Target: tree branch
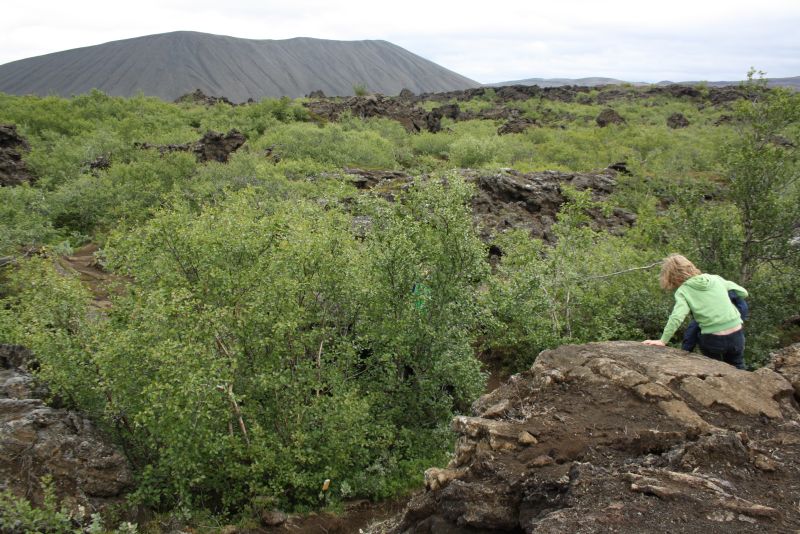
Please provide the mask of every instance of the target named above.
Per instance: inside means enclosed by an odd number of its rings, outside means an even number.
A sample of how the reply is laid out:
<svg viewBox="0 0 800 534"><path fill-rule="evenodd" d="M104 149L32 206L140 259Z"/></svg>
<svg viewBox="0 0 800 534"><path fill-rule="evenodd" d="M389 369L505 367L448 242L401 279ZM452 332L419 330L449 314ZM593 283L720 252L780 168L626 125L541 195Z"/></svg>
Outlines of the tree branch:
<svg viewBox="0 0 800 534"><path fill-rule="evenodd" d="M594 276L582 279L577 282L582 283L588 281L609 278L611 277L636 271L647 270L662 264L662 260L653 263L645 266L632 268L627 269L603 275Z"/></svg>

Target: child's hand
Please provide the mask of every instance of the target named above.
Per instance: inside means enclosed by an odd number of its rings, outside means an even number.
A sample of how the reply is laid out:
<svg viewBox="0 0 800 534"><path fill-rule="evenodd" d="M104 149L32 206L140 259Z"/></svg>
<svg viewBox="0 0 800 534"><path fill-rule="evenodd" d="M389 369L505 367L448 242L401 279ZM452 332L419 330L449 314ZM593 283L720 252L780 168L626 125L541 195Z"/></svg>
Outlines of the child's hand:
<svg viewBox="0 0 800 534"><path fill-rule="evenodd" d="M660 340L646 340L642 342L642 343L646 345L657 346L666 346L664 342Z"/></svg>

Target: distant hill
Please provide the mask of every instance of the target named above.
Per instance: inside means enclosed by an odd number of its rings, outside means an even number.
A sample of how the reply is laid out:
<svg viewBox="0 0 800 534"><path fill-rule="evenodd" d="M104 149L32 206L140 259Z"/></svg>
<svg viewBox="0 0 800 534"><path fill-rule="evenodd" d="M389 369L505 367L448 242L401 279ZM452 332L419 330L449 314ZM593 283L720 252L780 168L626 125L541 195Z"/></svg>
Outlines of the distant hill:
<svg viewBox="0 0 800 534"><path fill-rule="evenodd" d="M572 85L575 86L585 86L592 87L604 85L618 85L628 83L632 83L617 79L601 77L587 77L585 78L572 79L564 78L532 78L521 80L510 81L488 84L486 86L497 87L515 85L537 85L541 87L555 87ZM632 85L649 85L642 82L636 82Z"/></svg>
<svg viewBox="0 0 800 534"><path fill-rule="evenodd" d="M630 82L618 79L599 77L588 77L586 78L571 79L565 78L532 78L521 80L493 83L485 86L497 87L513 85L537 85L541 87L580 86L585 86L592 87L604 85L612 85L629 84L635 86L660 85L671 85L675 84L688 85L693 85L705 82L708 86L719 87L734 85L738 85L741 81L712 81L708 82L692 81L683 81L679 82L667 81L662 81L652 84L644 82ZM771 87L788 87L796 90L800 90L800 76L795 77L777 78L768 79L768 85Z"/></svg>
<svg viewBox="0 0 800 534"><path fill-rule="evenodd" d="M476 87L480 84L386 41L340 41L305 38L281 40L256 40L182 31L122 40L15 61L0 66L0 91L12 94L55 94L66 96L83 93L96 88L111 95L130 96L138 92L171 100L196 89L210 95L224 96L235 102L266 97L300 97L320 89L328 96L353 95L355 85L364 85L371 91L395 96L405 87L416 93L448 91Z"/></svg>
<svg viewBox="0 0 800 534"><path fill-rule="evenodd" d="M788 87L796 90L800 90L800 76L795 77L775 78L770 78L767 82L769 87ZM738 85L741 81L711 81L709 82L704 82L709 86L718 87L734 85ZM680 82L684 84L691 84L702 83L700 82L693 81L691 82ZM670 84L673 82L660 82L660 84Z"/></svg>

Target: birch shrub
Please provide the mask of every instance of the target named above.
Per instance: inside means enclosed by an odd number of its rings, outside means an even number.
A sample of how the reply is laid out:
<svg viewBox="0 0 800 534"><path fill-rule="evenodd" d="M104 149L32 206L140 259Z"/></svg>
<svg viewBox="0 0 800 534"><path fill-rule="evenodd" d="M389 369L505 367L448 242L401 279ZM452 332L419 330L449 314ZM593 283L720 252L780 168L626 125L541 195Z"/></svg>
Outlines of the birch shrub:
<svg viewBox="0 0 800 534"><path fill-rule="evenodd" d="M467 202L472 191L459 179L416 185L393 204L372 200L357 209L386 217L364 235L353 231L352 216L333 206L299 198L277 199L251 187L232 194L224 202L198 210L180 202L161 210L138 230L112 235L106 249L108 267L129 278L107 317L85 313L88 296L77 281L55 273L45 258L24 264L14 276L14 294L6 299L0 322L6 337L33 348L41 362L42 375L68 403L88 411L117 436L138 474L137 500L164 508L183 507L234 510L256 495L284 509L314 508L344 496L384 496L418 482L424 467L442 461L452 445L446 429L453 412L466 407L482 390L482 377L472 351L476 289L485 275L484 248L473 232ZM25 327L14 326L18 317L25 318ZM425 284L424 297L413 288Z"/></svg>

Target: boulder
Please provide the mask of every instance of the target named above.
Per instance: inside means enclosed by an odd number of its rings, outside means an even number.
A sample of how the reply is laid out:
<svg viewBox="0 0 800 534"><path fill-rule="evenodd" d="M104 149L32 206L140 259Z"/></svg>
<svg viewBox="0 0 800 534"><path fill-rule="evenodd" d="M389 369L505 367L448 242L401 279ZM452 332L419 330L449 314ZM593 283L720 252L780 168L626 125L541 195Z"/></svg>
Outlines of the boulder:
<svg viewBox="0 0 800 534"><path fill-rule="evenodd" d="M614 124L618 125L625 124L625 119L617 112L611 108L605 108L600 112L596 118L596 123L601 127L605 127Z"/></svg>
<svg viewBox="0 0 800 534"><path fill-rule="evenodd" d="M679 129L688 127L690 124L687 118L683 114L679 113L672 113L667 119L666 123L669 128L674 129Z"/></svg>
<svg viewBox="0 0 800 534"><path fill-rule="evenodd" d="M748 372L702 356L668 348L650 347L637 342L609 342L565 346L541 353L530 371L511 377L505 384L474 402L471 416L455 417L452 427L459 435L454 456L447 468L427 471L428 488L410 501L404 512L382 526L381 532L412 534L427 532L622 533L659 532L795 532L800 526L797 492L800 480L800 418L793 385L781 373L794 377L798 347L776 356L774 368ZM506 406L499 418L487 419L482 415L498 404Z"/></svg>
<svg viewBox="0 0 800 534"><path fill-rule="evenodd" d="M201 89L197 89L193 92L187 93L179 97L175 101L175 103L193 103L208 106L212 106L220 103L232 106L236 105L227 98L223 96L218 97L206 95Z"/></svg>
<svg viewBox="0 0 800 534"><path fill-rule="evenodd" d="M791 383L795 393L795 397L800 403L800 343L794 343L794 344L777 351L771 355L771 360L767 367L779 373Z"/></svg>
<svg viewBox="0 0 800 534"><path fill-rule="evenodd" d="M0 187L19 185L26 182L32 183L36 181L36 178L28 168L22 158L30 149L29 145L25 139L17 133L16 126L8 124L0 124Z"/></svg>
<svg viewBox="0 0 800 534"><path fill-rule="evenodd" d="M245 136L236 129L232 129L226 134L210 131L205 134L195 145L193 151L200 162L218 161L223 163L227 162L231 154L240 148L246 141Z"/></svg>
<svg viewBox="0 0 800 534"><path fill-rule="evenodd" d="M81 505L88 514L120 500L132 485L132 477L126 459L92 423L86 416L78 412L49 407L43 400L45 392L25 369L32 364L29 352L20 347L0 344L0 486L20 496L27 497L34 505L42 505L43 495L40 479L46 475L51 475L57 495L68 508L76 511Z"/></svg>
<svg viewBox="0 0 800 534"><path fill-rule="evenodd" d="M514 133L521 133L533 126L538 126L536 120L528 118L517 118L510 120L500 127L497 131L498 135L504 135Z"/></svg>

